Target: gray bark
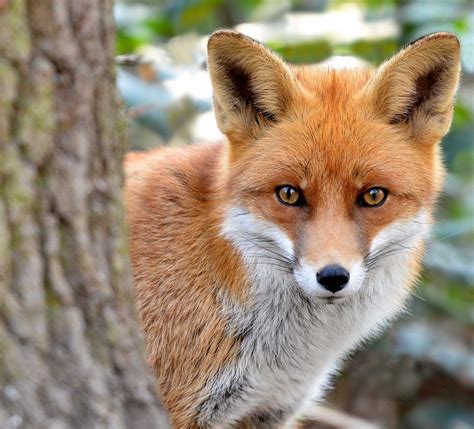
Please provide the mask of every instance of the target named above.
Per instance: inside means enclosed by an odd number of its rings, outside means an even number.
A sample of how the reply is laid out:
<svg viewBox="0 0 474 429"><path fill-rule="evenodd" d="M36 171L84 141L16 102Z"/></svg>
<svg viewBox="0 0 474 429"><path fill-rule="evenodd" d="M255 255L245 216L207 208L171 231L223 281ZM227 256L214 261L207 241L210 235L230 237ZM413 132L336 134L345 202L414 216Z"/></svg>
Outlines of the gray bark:
<svg viewBox="0 0 474 429"><path fill-rule="evenodd" d="M122 157L126 144L124 125L116 95L114 61L114 29L111 0L0 0L0 428L55 428L166 428L167 424L142 354L142 339L135 318L121 196L122 178Z"/></svg>

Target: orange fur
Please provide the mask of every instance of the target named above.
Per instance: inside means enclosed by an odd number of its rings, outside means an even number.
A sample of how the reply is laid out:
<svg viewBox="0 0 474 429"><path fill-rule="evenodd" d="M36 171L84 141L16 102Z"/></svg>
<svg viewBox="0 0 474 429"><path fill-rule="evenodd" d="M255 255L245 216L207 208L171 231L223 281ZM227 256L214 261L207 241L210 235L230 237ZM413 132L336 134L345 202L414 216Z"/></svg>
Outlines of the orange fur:
<svg viewBox="0 0 474 429"><path fill-rule="evenodd" d="M243 306L251 283L242 259L232 245L222 237L221 228L227 208L236 204L243 206L258 218L279 226L295 244L296 254L316 263L331 263L334 248L342 261L349 261L366 253L378 232L394 222L410 218L423 208L430 214L442 184L443 172L438 143L449 127L459 71L459 45L454 35L439 33L415 42L377 70L332 70L311 66L288 66L260 44L235 32L219 32L211 37L209 44L209 67L214 89L217 122L228 139L226 144L198 146L181 149L162 149L145 154L128 154L126 162L127 179L125 195L138 309L145 334L149 361L158 378L160 390L175 426L179 428L200 427L196 421L197 406L206 392L206 382L225 366L232 365L239 353L239 338L227 334L227 321L220 308L220 292L225 291ZM360 192L372 186L383 186L391 191L386 204L375 209L362 208L354 204ZM281 205L275 197L275 187L289 183L303 190L307 205L300 209ZM418 255L413 265L413 278L420 271ZM243 420L240 427L250 427Z"/></svg>
<svg viewBox="0 0 474 429"><path fill-rule="evenodd" d="M159 379L161 392L176 427L188 427L193 417L193 400L197 399L205 382L216 370L234 357L236 352L236 345L233 339L225 335L224 321L221 317L216 302L220 284L225 284L237 294L244 288L245 275L236 255L212 226L219 215L222 199L210 187L215 184L215 178L211 176L216 168L221 150L219 146L199 146L187 149L175 150L164 149L145 158L133 160L127 168L133 170L137 161L141 171L134 171L128 179L126 201L128 207L140 209L128 211L131 241L131 260L135 277L138 309L146 335L149 360Z"/></svg>

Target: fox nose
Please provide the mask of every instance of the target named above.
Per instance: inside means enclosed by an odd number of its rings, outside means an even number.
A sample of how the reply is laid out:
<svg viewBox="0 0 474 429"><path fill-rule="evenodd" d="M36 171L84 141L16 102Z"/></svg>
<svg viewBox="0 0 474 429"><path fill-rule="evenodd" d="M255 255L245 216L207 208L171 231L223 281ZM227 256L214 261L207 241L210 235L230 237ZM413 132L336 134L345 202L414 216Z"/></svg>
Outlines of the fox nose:
<svg viewBox="0 0 474 429"><path fill-rule="evenodd" d="M328 265L321 270L317 274L317 281L327 290L333 293L335 293L343 289L348 282L350 277L349 272L342 267L338 265Z"/></svg>

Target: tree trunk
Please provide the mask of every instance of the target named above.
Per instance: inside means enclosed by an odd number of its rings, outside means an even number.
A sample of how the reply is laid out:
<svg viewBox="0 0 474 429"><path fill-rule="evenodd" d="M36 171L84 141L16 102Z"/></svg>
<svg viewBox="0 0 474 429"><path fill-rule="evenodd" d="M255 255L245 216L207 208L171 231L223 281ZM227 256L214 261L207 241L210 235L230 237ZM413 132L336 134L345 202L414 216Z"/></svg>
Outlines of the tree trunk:
<svg viewBox="0 0 474 429"><path fill-rule="evenodd" d="M166 428L167 424L142 354L142 339L135 319L121 197L122 175L122 157L125 147L124 126L116 96L114 62L114 31L111 0L0 0L0 427L5 428Z"/></svg>

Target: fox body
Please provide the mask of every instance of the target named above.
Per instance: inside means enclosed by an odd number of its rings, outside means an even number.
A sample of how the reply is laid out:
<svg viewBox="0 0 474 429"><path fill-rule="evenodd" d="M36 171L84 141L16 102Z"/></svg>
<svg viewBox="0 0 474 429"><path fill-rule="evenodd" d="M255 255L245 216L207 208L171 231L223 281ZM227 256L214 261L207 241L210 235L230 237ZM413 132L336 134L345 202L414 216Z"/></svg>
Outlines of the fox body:
<svg viewBox="0 0 474 429"><path fill-rule="evenodd" d="M432 213L444 174L438 143L449 129L459 74L459 42L451 33L436 33L412 43L376 70L335 70L318 66L289 66L256 41L232 31L219 31L209 38L208 53L217 124L228 140L223 144L195 146L181 149L167 148L143 154L130 154L126 161L126 200L138 310L145 333L148 359L159 381L159 389L176 428L290 428L298 414L321 395L328 380L347 353L376 332L401 311L419 272L424 240L432 222Z"/></svg>

